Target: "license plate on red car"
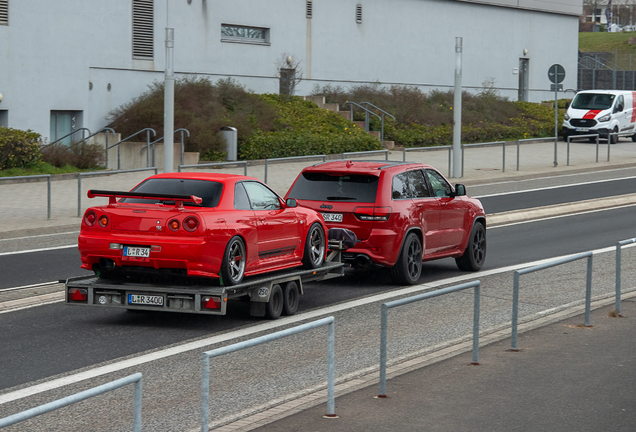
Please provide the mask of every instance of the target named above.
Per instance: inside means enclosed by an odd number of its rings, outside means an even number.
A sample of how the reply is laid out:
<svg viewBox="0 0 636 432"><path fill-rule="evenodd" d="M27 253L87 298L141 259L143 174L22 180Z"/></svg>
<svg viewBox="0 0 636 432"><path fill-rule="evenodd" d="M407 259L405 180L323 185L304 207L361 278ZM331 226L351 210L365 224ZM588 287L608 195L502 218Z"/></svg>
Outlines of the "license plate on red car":
<svg viewBox="0 0 636 432"><path fill-rule="evenodd" d="M125 246L123 250L123 256L130 257L141 257L148 258L150 253L150 248Z"/></svg>
<svg viewBox="0 0 636 432"><path fill-rule="evenodd" d="M135 305L163 306L164 302L164 297L162 296L143 295L133 294L128 294L128 304Z"/></svg>
<svg viewBox="0 0 636 432"><path fill-rule="evenodd" d="M343 220L343 216L342 214L328 213L322 213L323 219L324 217L325 222L342 222Z"/></svg>

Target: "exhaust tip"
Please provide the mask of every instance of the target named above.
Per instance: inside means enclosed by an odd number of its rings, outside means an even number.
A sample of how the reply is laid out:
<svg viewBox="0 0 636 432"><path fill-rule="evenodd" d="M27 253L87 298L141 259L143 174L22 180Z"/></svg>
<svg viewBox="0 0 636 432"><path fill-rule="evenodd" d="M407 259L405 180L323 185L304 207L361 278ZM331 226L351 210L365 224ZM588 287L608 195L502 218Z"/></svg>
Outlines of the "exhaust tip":
<svg viewBox="0 0 636 432"><path fill-rule="evenodd" d="M111 259L101 258L100 257L99 262L100 267L104 270L110 271L115 269L116 265L114 261Z"/></svg>

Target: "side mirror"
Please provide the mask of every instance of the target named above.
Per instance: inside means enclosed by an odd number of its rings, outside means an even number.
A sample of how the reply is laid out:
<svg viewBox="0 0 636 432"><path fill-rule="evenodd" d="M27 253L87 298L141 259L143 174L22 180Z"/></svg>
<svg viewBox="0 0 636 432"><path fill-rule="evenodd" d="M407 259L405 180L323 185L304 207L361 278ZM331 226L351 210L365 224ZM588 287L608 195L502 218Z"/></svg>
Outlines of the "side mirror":
<svg viewBox="0 0 636 432"><path fill-rule="evenodd" d="M294 208L298 206L297 200L294 198L288 198L286 201L286 203L287 207Z"/></svg>
<svg viewBox="0 0 636 432"><path fill-rule="evenodd" d="M456 184L455 187L455 192L454 196L465 196L466 194L466 190L465 185L461 184Z"/></svg>

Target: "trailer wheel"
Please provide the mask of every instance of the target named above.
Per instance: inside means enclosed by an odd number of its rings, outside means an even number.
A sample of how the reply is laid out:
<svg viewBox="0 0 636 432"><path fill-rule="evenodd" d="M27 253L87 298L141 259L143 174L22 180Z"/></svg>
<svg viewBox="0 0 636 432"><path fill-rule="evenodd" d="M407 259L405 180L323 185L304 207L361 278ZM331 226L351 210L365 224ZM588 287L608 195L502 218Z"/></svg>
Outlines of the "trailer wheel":
<svg viewBox="0 0 636 432"><path fill-rule="evenodd" d="M297 283L292 280L285 285L284 290L284 303L283 314L289 316L294 315L298 309L299 301L299 295L300 295Z"/></svg>
<svg viewBox="0 0 636 432"><path fill-rule="evenodd" d="M283 310L284 304L284 299L282 290L280 286L277 284L272 286L269 300L266 305L266 317L269 319L275 319L279 318Z"/></svg>

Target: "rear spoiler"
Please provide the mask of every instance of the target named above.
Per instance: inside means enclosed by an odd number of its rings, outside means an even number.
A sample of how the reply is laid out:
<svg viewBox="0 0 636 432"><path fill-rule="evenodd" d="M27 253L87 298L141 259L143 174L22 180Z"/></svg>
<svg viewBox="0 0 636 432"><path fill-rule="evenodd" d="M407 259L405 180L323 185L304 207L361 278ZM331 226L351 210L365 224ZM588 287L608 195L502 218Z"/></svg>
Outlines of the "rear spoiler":
<svg viewBox="0 0 636 432"><path fill-rule="evenodd" d="M87 194L88 198L103 197L109 197L109 206L114 206L117 202L117 198L141 198L150 199L173 200L175 201L175 206L179 209L183 209L183 202L192 202L196 204L202 204L202 198L192 195L169 194L134 192L107 191L99 190L88 190Z"/></svg>

